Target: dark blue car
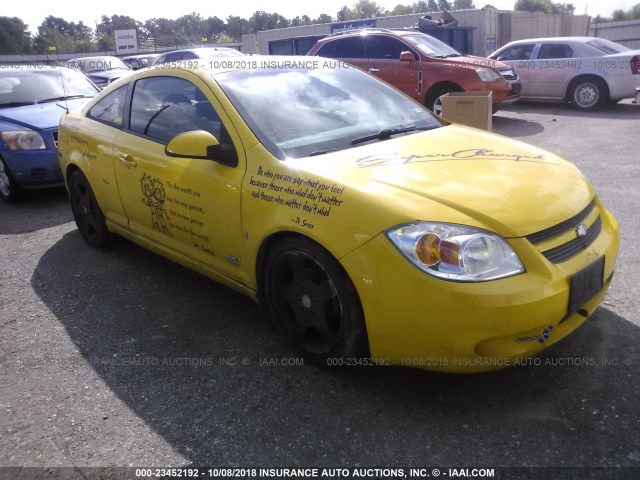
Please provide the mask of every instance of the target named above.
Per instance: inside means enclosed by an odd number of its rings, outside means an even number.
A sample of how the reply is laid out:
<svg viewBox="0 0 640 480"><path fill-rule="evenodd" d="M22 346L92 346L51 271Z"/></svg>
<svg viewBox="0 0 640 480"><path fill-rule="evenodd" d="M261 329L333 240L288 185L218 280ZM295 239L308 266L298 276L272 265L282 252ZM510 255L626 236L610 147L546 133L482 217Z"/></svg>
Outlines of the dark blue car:
<svg viewBox="0 0 640 480"><path fill-rule="evenodd" d="M52 67L41 65L37 67L0 68L0 198L9 202L15 202L21 198L23 190L58 186L64 183L58 164L57 153L57 136L60 117L65 111L80 108L99 92L98 88L87 79L83 74L64 67Z"/></svg>

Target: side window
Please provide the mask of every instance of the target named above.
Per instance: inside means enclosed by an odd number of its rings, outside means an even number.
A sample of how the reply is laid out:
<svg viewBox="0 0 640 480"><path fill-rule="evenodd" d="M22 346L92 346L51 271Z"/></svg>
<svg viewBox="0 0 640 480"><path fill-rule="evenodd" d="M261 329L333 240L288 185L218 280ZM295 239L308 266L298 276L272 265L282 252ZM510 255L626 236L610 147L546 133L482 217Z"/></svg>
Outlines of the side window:
<svg viewBox="0 0 640 480"><path fill-rule="evenodd" d="M202 92L197 87L187 80L173 77L151 77L138 80L135 84L132 100L130 118L130 130L163 142L167 142L177 134L197 130L204 130L208 131L221 141L221 124L220 119L213 107Z"/></svg>
<svg viewBox="0 0 640 480"><path fill-rule="evenodd" d="M194 59L198 58L196 54L192 52L183 52L181 59L183 60Z"/></svg>
<svg viewBox="0 0 640 480"><path fill-rule="evenodd" d="M516 45L509 48L504 51L497 56L496 60L500 61L521 60L527 60L531 59L532 51L533 53L534 44L523 44L521 45Z"/></svg>
<svg viewBox="0 0 640 480"><path fill-rule="evenodd" d="M88 113L88 117L111 125L117 127L122 127L125 98L127 90L127 86L123 86L106 96L92 107Z"/></svg>
<svg viewBox="0 0 640 480"><path fill-rule="evenodd" d="M371 59L399 60L401 52L406 51L411 51L411 48L406 45L398 39L381 35L369 36L369 40L367 48L367 57Z"/></svg>
<svg viewBox="0 0 640 480"><path fill-rule="evenodd" d="M354 59L365 58L365 38L359 36L357 37L352 37L335 40L326 44L320 49L316 55L339 59L350 58Z"/></svg>
<svg viewBox="0 0 640 480"><path fill-rule="evenodd" d="M570 46L566 44L543 44L540 48L538 55L538 59L552 59L573 58L577 57Z"/></svg>
<svg viewBox="0 0 640 480"><path fill-rule="evenodd" d="M176 53L172 53L168 54L167 55L164 61L166 63L175 62L181 59L182 57L182 53L180 52Z"/></svg>

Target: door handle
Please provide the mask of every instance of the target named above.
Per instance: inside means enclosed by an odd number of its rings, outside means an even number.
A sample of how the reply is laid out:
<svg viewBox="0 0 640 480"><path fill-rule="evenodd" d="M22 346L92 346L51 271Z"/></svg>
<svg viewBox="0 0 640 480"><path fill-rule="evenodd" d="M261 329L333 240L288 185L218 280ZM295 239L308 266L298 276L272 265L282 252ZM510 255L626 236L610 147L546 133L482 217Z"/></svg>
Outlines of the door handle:
<svg viewBox="0 0 640 480"><path fill-rule="evenodd" d="M120 163L127 167L128 169L132 170L137 167L137 163L132 159L134 158L130 155L126 155L119 157L119 159Z"/></svg>
<svg viewBox="0 0 640 480"><path fill-rule="evenodd" d="M370 73L375 73L380 71L380 69L379 68L371 67L373 68L369 68L368 71Z"/></svg>

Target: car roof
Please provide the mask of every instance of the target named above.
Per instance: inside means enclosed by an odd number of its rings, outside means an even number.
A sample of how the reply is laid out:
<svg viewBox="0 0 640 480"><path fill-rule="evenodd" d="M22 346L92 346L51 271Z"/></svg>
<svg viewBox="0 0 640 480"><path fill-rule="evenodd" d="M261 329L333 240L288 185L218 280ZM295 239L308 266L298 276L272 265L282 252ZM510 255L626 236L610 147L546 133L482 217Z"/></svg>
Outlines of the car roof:
<svg viewBox="0 0 640 480"><path fill-rule="evenodd" d="M143 54L130 55L122 57L121 56L121 60L134 59L146 57L156 57L160 55L161 54L155 53L145 53Z"/></svg>
<svg viewBox="0 0 640 480"><path fill-rule="evenodd" d="M418 30L409 28L405 29L383 28L379 28L361 28L337 32L329 35L320 40L320 41L338 38L345 36L350 36L374 34L382 34L402 36L421 34L419 35L426 35L427 34Z"/></svg>
<svg viewBox="0 0 640 480"><path fill-rule="evenodd" d="M192 47L194 48L181 49L164 52L164 54L184 52L191 52L196 53L200 51L219 50L237 50L229 47Z"/></svg>
<svg viewBox="0 0 640 480"><path fill-rule="evenodd" d="M69 59L67 60L70 61L91 60L98 59L102 59L106 58L111 59L117 58L115 59L119 59L121 58L115 56L109 55L99 55L101 56L97 56L77 57Z"/></svg>
<svg viewBox="0 0 640 480"><path fill-rule="evenodd" d="M575 37L549 37L539 38L523 39L510 42L508 44L533 43L551 42L554 43L559 41L562 42L570 42L572 41L581 43L585 43L589 41L598 40L603 40L598 37L593 37L577 36Z"/></svg>

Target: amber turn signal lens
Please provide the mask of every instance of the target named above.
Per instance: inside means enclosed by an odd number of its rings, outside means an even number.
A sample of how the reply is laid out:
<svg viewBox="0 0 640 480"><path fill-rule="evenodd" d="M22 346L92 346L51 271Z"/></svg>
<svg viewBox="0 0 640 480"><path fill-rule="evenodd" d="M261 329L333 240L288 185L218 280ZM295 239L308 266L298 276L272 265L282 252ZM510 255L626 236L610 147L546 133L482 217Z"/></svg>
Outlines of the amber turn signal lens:
<svg viewBox="0 0 640 480"><path fill-rule="evenodd" d="M425 266L432 266L438 263L440 259L438 254L440 242L440 238L434 233L428 233L423 235L422 235L416 244L415 251L417 257Z"/></svg>
<svg viewBox="0 0 640 480"><path fill-rule="evenodd" d="M439 252L440 260L445 263L452 265L459 265L459 252L460 248L458 244L456 243L443 240L440 244Z"/></svg>

